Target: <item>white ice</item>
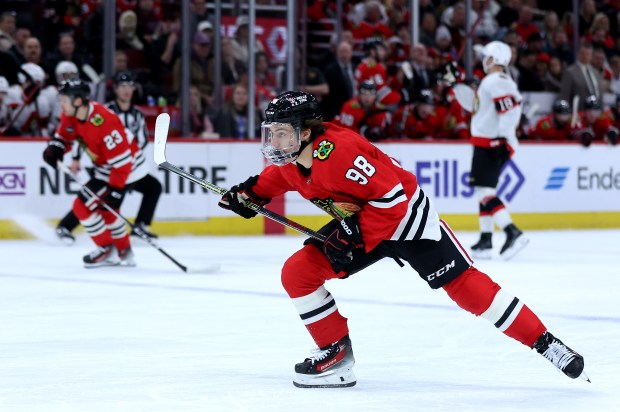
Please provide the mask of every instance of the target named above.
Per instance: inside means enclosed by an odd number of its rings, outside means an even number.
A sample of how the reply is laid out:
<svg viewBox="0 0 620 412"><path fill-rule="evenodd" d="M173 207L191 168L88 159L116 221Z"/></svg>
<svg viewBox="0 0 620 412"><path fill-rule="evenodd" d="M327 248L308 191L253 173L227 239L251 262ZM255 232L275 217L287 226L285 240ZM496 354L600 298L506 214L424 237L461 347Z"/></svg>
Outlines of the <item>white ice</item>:
<svg viewBox="0 0 620 412"><path fill-rule="evenodd" d="M504 335L485 320L459 310L443 291L431 291L412 269L402 269L388 259L348 279L331 281L326 285L336 298L341 313L348 317L356 360L357 387L340 389L299 389L292 386L293 365L307 356L314 345L278 280L282 262L301 245L302 237L192 237L160 239L160 245L183 264L196 267L218 261L223 268L211 275L187 275L145 242L134 241L138 268L83 269L80 257L93 249L89 239L82 234L72 248L44 241L0 241L0 411L115 411L335 411L620 411L619 369L620 351L620 230L588 231L529 232L531 244L511 261L478 261L477 266L531 307L554 334L583 355L591 383L567 378L540 355ZM475 233L460 233L464 245L474 242ZM496 247L502 243L501 234L496 234Z"/></svg>

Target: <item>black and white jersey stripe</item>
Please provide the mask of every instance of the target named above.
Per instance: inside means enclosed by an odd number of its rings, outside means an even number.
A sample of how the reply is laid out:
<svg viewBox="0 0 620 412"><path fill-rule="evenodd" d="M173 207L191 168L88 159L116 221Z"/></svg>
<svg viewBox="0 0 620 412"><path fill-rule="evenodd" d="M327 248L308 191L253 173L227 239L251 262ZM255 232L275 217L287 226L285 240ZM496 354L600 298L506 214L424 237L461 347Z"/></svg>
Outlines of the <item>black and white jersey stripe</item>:
<svg viewBox="0 0 620 412"><path fill-rule="evenodd" d="M105 106L118 115L127 130L129 130L134 137L136 139L141 150L145 148L148 143L148 131L145 118L138 108L132 105L127 111L123 111L119 106L116 101L111 101L106 103Z"/></svg>
<svg viewBox="0 0 620 412"><path fill-rule="evenodd" d="M413 196L409 200L406 214L400 222L390 240L400 241L425 239L438 240L441 238L441 234L439 222L439 217L432 203L431 199L427 197L418 185ZM404 192L399 194L402 187L400 183L382 198L386 200L386 204L394 205L407 200ZM374 207L377 200L373 200L371 203Z"/></svg>

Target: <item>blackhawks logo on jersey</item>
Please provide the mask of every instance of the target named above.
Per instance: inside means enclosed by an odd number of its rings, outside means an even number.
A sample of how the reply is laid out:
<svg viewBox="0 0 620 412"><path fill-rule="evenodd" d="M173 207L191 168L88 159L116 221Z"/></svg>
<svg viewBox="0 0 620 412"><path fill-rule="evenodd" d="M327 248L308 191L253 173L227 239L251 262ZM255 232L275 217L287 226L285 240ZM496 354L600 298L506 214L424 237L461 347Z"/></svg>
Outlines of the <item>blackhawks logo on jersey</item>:
<svg viewBox="0 0 620 412"><path fill-rule="evenodd" d="M356 212L362 211L362 208L354 203L346 202L335 201L331 198L322 199L318 198L311 198L310 201L336 219L341 220L352 215Z"/></svg>
<svg viewBox="0 0 620 412"><path fill-rule="evenodd" d="M99 114L95 114L91 119L91 123L95 126L101 126L104 122L104 118Z"/></svg>
<svg viewBox="0 0 620 412"><path fill-rule="evenodd" d="M327 140L322 140L319 144L318 148L314 150L313 155L313 157L318 159L319 160L323 161L328 159L331 153L335 148L335 147L334 143Z"/></svg>

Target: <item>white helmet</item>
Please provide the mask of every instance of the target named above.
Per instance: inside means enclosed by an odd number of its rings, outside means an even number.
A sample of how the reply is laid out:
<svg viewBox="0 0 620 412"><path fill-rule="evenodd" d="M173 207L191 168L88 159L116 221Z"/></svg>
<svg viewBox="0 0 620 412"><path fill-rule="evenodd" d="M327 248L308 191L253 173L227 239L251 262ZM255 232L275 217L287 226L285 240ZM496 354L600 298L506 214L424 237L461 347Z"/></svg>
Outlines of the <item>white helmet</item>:
<svg viewBox="0 0 620 412"><path fill-rule="evenodd" d="M2 76L0 76L0 93L7 93L9 89L9 84L6 78Z"/></svg>
<svg viewBox="0 0 620 412"><path fill-rule="evenodd" d="M43 70L39 65L32 63L26 63L21 65L21 71L27 73L33 81L38 83L43 84L45 79L45 74ZM29 80L24 73L20 72L18 76L19 83L22 84Z"/></svg>
<svg viewBox="0 0 620 412"><path fill-rule="evenodd" d="M492 66L497 65L507 67L512 59L512 50L507 44L500 41L493 41L484 46L483 52L483 67L485 74Z"/></svg>
<svg viewBox="0 0 620 412"><path fill-rule="evenodd" d="M69 61L60 61L56 66L55 70L55 74L58 85L59 84L68 79L64 75L69 74L77 76L79 72L77 66L73 62Z"/></svg>

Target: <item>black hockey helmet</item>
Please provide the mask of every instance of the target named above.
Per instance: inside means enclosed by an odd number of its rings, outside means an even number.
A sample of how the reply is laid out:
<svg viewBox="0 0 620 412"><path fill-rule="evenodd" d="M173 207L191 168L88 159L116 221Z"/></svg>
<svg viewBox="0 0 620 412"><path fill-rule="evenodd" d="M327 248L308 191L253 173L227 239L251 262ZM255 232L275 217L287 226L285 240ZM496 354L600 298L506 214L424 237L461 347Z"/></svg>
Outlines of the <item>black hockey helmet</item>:
<svg viewBox="0 0 620 412"><path fill-rule="evenodd" d="M373 80L369 79L362 81L358 87L358 92L367 91L376 92L377 88L376 84Z"/></svg>
<svg viewBox="0 0 620 412"><path fill-rule="evenodd" d="M435 99L432 91L428 89L425 89L420 91L416 98L415 102L418 103L433 105L435 104Z"/></svg>
<svg viewBox="0 0 620 412"><path fill-rule="evenodd" d="M113 82L115 86L117 86L121 84L127 84L134 85L135 81L133 76L131 72L127 71L119 71L121 72L117 72L114 78Z"/></svg>
<svg viewBox="0 0 620 412"><path fill-rule="evenodd" d="M599 99L594 95L590 95L585 99L584 104L584 108L587 110L599 110L601 109L601 105Z"/></svg>
<svg viewBox="0 0 620 412"><path fill-rule="evenodd" d="M296 127L301 127L305 119L317 119L322 120L322 113L317 99L311 94L305 92L295 91L288 91L282 93L270 102L265 111L265 122L276 123L289 123Z"/></svg>
<svg viewBox="0 0 620 412"><path fill-rule="evenodd" d="M570 114L571 112L570 103L569 105L568 101L561 99L559 99L554 102L552 110L553 110L553 113L558 114Z"/></svg>
<svg viewBox="0 0 620 412"><path fill-rule="evenodd" d="M64 95L69 96L72 100L78 97L82 98L83 104L87 104L90 99L90 89L88 85L79 78L75 78L63 81L58 89L59 95Z"/></svg>

